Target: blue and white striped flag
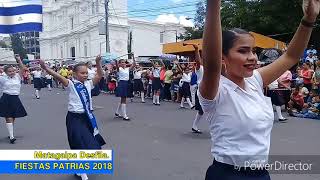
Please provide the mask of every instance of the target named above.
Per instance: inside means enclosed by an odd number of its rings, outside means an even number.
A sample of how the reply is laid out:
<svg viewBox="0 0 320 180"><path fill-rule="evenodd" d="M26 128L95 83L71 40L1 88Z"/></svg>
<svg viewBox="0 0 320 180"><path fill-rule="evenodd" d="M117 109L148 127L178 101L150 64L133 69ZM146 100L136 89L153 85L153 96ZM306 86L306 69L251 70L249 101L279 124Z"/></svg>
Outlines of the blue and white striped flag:
<svg viewBox="0 0 320 180"><path fill-rule="evenodd" d="M42 1L40 0L0 0L0 33L7 34L20 32L35 31L42 31Z"/></svg>

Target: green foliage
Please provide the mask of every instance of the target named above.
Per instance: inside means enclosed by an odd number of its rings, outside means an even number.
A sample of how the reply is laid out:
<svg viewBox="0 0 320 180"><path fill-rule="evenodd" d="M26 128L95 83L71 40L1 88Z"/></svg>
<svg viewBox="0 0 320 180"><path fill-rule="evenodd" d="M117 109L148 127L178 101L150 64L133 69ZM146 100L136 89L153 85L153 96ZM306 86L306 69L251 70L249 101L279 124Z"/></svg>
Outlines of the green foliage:
<svg viewBox="0 0 320 180"><path fill-rule="evenodd" d="M302 6L302 0L223 0L221 7L221 20L223 29L241 28L249 31L253 31L285 42L290 42L303 16ZM197 5L197 12L194 20L195 26L194 28L186 28L186 32L179 37L179 39L185 40L202 38L205 16L205 4L203 1L199 1ZM310 42L310 43L315 45L316 47L320 47L320 32L319 27L314 29Z"/></svg>
<svg viewBox="0 0 320 180"><path fill-rule="evenodd" d="M12 44L12 48L14 52L14 54L19 54L22 59L27 59L27 55L26 51L23 47L22 40L21 40L19 35L17 34L12 34L10 35Z"/></svg>

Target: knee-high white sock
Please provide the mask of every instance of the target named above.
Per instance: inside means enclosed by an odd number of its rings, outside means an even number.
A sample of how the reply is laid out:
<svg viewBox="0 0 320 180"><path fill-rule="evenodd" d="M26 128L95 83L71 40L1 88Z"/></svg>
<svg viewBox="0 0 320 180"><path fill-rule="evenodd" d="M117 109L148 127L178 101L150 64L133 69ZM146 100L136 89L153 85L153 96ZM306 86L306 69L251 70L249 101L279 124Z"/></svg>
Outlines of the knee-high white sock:
<svg viewBox="0 0 320 180"><path fill-rule="evenodd" d="M185 98L183 97L182 96L180 107L184 107Z"/></svg>
<svg viewBox="0 0 320 180"><path fill-rule="evenodd" d="M7 128L9 133L10 139L13 139L14 138L13 131L14 131L13 128L13 123L6 123Z"/></svg>
<svg viewBox="0 0 320 180"><path fill-rule="evenodd" d="M37 90L35 91L36 97L39 97L39 90Z"/></svg>
<svg viewBox="0 0 320 180"><path fill-rule="evenodd" d="M194 107L193 106L193 105L190 100L190 98L186 98L188 105L189 103L190 108Z"/></svg>
<svg viewBox="0 0 320 180"><path fill-rule="evenodd" d="M160 96L158 94L156 97L156 103L159 104L160 104Z"/></svg>
<svg viewBox="0 0 320 180"><path fill-rule="evenodd" d="M119 103L117 109L116 110L116 114L119 114L119 111L121 107L121 103Z"/></svg>
<svg viewBox="0 0 320 180"><path fill-rule="evenodd" d="M156 101L156 95L153 95L153 102L155 105Z"/></svg>
<svg viewBox="0 0 320 180"><path fill-rule="evenodd" d="M195 119L194 119L192 128L196 130L198 130L198 127L197 126L200 120L200 119L204 116L199 114L199 113L197 113Z"/></svg>
<svg viewBox="0 0 320 180"><path fill-rule="evenodd" d="M126 104L121 104L122 110L122 114L124 118L127 117L126 106Z"/></svg>
<svg viewBox="0 0 320 180"><path fill-rule="evenodd" d="M51 89L51 85L49 83L47 86L50 91Z"/></svg>
<svg viewBox="0 0 320 180"><path fill-rule="evenodd" d="M284 119L283 115L282 117L281 106L277 106L275 107L276 111L277 114L279 119Z"/></svg>
<svg viewBox="0 0 320 180"><path fill-rule="evenodd" d="M144 96L144 92L141 92L141 99L143 103L145 101Z"/></svg>

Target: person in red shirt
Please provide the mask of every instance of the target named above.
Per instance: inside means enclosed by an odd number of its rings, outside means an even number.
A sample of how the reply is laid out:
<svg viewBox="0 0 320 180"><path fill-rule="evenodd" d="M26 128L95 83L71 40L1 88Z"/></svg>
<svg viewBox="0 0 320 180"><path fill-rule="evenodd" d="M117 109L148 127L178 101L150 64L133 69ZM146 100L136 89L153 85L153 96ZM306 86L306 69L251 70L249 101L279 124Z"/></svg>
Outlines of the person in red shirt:
<svg viewBox="0 0 320 180"><path fill-rule="evenodd" d="M289 103L288 102L289 109L288 111L291 116L292 114L292 110L295 109L298 111L302 111L302 110L304 106L304 99L302 94L300 94L300 89L297 85L297 87L295 87L291 95Z"/></svg>
<svg viewBox="0 0 320 180"><path fill-rule="evenodd" d="M306 87L310 92L312 89L312 80L311 82L312 78L313 72L311 68L310 69L310 64L311 63L307 62L303 64L303 68L300 73L301 73L300 76L301 77L303 78L303 83L305 88Z"/></svg>

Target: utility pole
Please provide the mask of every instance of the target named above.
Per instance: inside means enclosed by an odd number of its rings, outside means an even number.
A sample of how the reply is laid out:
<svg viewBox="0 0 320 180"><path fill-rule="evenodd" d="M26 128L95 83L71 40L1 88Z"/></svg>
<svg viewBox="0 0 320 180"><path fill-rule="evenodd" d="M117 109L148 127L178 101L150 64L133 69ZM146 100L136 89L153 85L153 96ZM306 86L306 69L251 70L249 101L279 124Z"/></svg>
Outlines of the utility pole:
<svg viewBox="0 0 320 180"><path fill-rule="evenodd" d="M105 20L106 28L105 26L106 30L106 53L110 53L109 34L109 30L108 23L109 25L108 21L109 13L108 8L109 0L105 0Z"/></svg>

